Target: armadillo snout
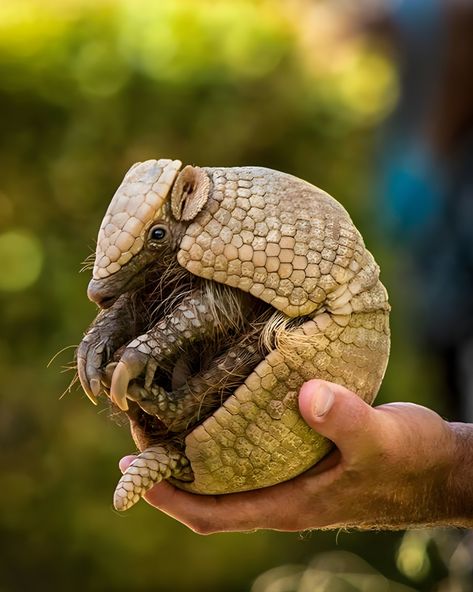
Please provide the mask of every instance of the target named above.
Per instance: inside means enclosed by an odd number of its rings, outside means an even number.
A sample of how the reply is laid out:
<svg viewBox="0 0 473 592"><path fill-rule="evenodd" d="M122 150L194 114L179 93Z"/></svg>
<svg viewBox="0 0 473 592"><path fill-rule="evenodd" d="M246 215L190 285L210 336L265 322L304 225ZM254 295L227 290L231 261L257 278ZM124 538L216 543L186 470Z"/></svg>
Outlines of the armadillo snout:
<svg viewBox="0 0 473 592"><path fill-rule="evenodd" d="M96 280L92 279L89 283L87 290L87 295L89 300L97 304L100 308L105 309L110 308L115 301L116 300L116 296L110 293L100 280Z"/></svg>

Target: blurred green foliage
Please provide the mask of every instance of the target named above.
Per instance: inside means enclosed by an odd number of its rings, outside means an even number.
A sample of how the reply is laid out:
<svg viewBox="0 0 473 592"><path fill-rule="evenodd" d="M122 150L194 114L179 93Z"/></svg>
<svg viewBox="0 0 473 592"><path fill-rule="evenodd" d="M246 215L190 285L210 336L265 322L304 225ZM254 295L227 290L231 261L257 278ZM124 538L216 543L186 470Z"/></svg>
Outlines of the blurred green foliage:
<svg viewBox="0 0 473 592"><path fill-rule="evenodd" d="M118 474L116 460L133 449L128 432L109 421L105 406L96 412L77 388L60 397L74 374L58 372L73 359L73 349L64 350L48 369L47 363L60 348L76 345L96 312L86 298L87 273L78 274L83 259L92 251L101 216L125 171L134 161L164 157L178 158L185 162L214 165L264 165L290 172L324 187L346 205L384 267L387 286L392 257L384 253L372 228L368 184L372 131L392 107L397 91L395 72L386 57L362 41L338 41L334 32L340 16L321 2L252 0L66 1L2 0L0 7L0 364L2 379L0 434L2 453L0 591L39 590L246 590L260 572L285 562L304 561L316 551L343 548L360 554L384 574L399 577L395 564L396 534L340 534L316 534L301 539L297 534L263 533L202 538L142 503L124 517L111 510L111 496ZM402 328L394 315L394 354L382 396L386 400L402 397L420 400L426 383L417 378L423 362L407 348L395 345Z"/></svg>

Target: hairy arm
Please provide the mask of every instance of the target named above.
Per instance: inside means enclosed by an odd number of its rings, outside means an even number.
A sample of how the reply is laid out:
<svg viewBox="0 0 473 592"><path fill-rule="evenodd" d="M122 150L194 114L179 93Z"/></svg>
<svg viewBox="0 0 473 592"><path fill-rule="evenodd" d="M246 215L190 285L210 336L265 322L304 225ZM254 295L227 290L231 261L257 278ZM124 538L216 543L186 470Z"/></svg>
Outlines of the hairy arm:
<svg viewBox="0 0 473 592"><path fill-rule="evenodd" d="M202 496L183 492L164 482L154 487L144 496L148 503L180 521L196 532L203 534L227 531L244 531L260 529L291 531L348 527L360 529L400 529L417 526L447 525L473 527L473 425L449 423L429 409L409 403L395 403L372 408L344 387L313 379L302 387L299 399L300 409L306 423L335 442L337 449L315 467L291 481L256 491L218 496ZM125 457L120 464L122 470L130 463L133 457Z"/></svg>
<svg viewBox="0 0 473 592"><path fill-rule="evenodd" d="M455 441L455 457L449 480L448 492L452 499L452 503L457 521L453 524L457 526L473 527L473 424L455 423L449 424Z"/></svg>

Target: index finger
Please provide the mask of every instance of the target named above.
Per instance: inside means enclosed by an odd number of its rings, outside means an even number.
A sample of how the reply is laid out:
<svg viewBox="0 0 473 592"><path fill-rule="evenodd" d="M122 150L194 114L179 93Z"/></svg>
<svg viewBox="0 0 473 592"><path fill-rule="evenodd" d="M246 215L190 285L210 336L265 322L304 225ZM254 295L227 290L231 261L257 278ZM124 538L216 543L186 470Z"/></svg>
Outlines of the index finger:
<svg viewBox="0 0 473 592"><path fill-rule="evenodd" d="M145 494L144 499L151 505L184 524L199 534L208 534L229 531L249 531L261 528L291 530L284 524L290 513L288 500L294 499L293 482L288 482L271 487L254 491L213 496L190 493L178 489L167 482L160 482ZM290 507L292 512L296 511L294 505Z"/></svg>

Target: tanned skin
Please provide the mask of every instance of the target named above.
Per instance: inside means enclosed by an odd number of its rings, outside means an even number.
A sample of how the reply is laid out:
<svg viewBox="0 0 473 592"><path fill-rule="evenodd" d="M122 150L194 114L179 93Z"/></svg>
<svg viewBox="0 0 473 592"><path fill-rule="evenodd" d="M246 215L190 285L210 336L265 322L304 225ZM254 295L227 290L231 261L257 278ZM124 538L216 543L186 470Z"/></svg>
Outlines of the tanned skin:
<svg viewBox="0 0 473 592"><path fill-rule="evenodd" d="M178 490L167 482L159 483L144 496L147 502L200 534L265 529L284 531L349 528L364 530L380 529L393 530L426 526L444 526L473 527L473 424L448 423L432 410L410 403L394 403L372 408L344 387L318 380L311 380L303 385L299 398L300 411L308 425L334 442L337 449L316 466L293 480L260 490L219 496L195 495ZM128 456L120 461L122 472L134 457Z"/></svg>

